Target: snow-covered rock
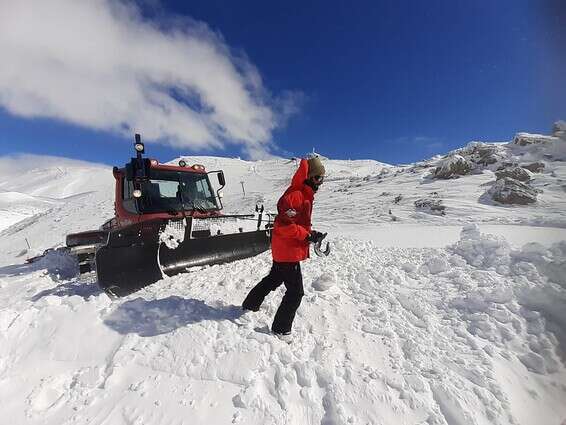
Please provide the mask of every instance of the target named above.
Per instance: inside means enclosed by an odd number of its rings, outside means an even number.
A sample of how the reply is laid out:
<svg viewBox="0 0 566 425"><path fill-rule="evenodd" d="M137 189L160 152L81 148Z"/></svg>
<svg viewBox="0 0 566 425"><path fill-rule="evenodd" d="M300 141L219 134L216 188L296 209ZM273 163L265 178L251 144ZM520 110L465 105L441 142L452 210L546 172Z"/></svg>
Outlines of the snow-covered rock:
<svg viewBox="0 0 566 425"><path fill-rule="evenodd" d="M537 191L528 185L517 180L508 177L504 177L497 180L495 184L487 191L491 194L492 199L503 204L515 204L524 205L537 202Z"/></svg>
<svg viewBox="0 0 566 425"><path fill-rule="evenodd" d="M518 166L511 167L507 167L501 170L495 172L497 180L507 177L523 182L528 182L532 177L532 173L526 169Z"/></svg>
<svg viewBox="0 0 566 425"><path fill-rule="evenodd" d="M425 198L421 198L414 201L415 208L418 210L429 212L433 214L445 215L446 211L446 206L442 205L442 200L438 199Z"/></svg>
<svg viewBox="0 0 566 425"><path fill-rule="evenodd" d="M516 134L513 140L513 143L520 146L526 146L534 144L547 144L552 143L556 141L557 137L538 134L534 134L530 133L521 132Z"/></svg>
<svg viewBox="0 0 566 425"><path fill-rule="evenodd" d="M546 161L566 161L566 137L561 138L559 137L525 133L518 133L509 147L509 153L516 159L520 159L521 162L532 161L539 161L543 159Z"/></svg>
<svg viewBox="0 0 566 425"><path fill-rule="evenodd" d="M453 154L443 160L442 160L438 167L434 170L434 177L444 179L456 178L464 175L469 174L473 167L471 163L462 156L457 154Z"/></svg>
<svg viewBox="0 0 566 425"><path fill-rule="evenodd" d="M545 168L545 164L542 162L538 161L532 163L526 164L522 164L521 167L533 173L541 173Z"/></svg>
<svg viewBox="0 0 566 425"><path fill-rule="evenodd" d="M482 142L471 142L465 147L455 152L461 155L473 164L474 167L486 167L499 162L505 158L504 148L499 144L490 144Z"/></svg>

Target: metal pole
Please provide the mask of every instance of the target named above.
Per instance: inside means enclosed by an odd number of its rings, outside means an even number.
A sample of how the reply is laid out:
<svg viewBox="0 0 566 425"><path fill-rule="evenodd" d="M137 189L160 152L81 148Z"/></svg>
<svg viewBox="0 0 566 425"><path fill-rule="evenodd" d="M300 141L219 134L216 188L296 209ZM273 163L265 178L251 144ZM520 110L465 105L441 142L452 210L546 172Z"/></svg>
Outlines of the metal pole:
<svg viewBox="0 0 566 425"><path fill-rule="evenodd" d="M241 183L243 194L244 199L246 195L245 191L244 182L244 181L239 182Z"/></svg>

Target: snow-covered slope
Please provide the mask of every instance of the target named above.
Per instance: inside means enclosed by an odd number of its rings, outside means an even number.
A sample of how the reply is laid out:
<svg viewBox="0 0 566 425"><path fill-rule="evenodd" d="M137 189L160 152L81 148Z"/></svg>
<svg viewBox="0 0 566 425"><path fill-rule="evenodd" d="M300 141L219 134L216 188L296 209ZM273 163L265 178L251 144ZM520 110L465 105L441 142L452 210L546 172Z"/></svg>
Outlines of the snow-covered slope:
<svg viewBox="0 0 566 425"><path fill-rule="evenodd" d="M560 154L563 142L556 138L538 144L542 137L521 135L523 142L488 146L496 162L482 166L474 165L478 143L453 153L473 164L470 174L444 180L433 176L443 157L404 166L392 166L373 161L326 161L327 179L316 199L314 222L317 229L329 232L333 254L304 263L305 296L295 321L293 342L289 345L265 333L281 298L282 288L269 296L259 313L242 315L239 305L247 292L270 269L270 253L221 266L208 267L164 280L129 297L112 301L93 284L73 276L75 265L69 258L54 252L35 264L24 264L24 259L47 248L62 245L66 233L95 228L112 215L113 181L110 168L52 159L32 168L11 158L0 178L0 210L13 214L38 208L14 225L7 222L0 238L0 414L15 424L228 424L561 424L566 417L566 191L566 164ZM227 178L224 201L227 212L250 212L258 201L271 210L296 167L295 161L283 159L256 162L214 157L185 157L189 161L224 170ZM545 169L532 175L529 185L539 190L536 204L514 206L498 204L485 195L495 180L495 171L506 162L524 164L540 160ZM443 210L422 207L422 198L441 202Z"/></svg>
<svg viewBox="0 0 566 425"><path fill-rule="evenodd" d="M95 208L111 194L113 180L110 167L62 158L36 156L32 154L0 158L0 232L18 223L22 223L25 228L41 216L64 209L66 213L70 213L76 203L70 200L74 197L86 197L92 200L92 204ZM46 217L47 223L51 222L48 235L43 231L28 234L34 246L38 249L51 246L56 241L62 241L67 230L63 228L61 233L53 233L58 226L53 223L54 217ZM75 224L82 226L78 216ZM97 223L101 218L95 215ZM71 205L69 209L65 207Z"/></svg>

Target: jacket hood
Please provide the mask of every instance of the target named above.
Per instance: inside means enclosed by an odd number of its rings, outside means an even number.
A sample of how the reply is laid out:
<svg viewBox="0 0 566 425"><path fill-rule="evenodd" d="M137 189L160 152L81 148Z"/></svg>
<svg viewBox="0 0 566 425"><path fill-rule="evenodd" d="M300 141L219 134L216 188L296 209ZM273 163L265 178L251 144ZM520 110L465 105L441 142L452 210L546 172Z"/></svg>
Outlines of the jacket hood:
<svg viewBox="0 0 566 425"><path fill-rule="evenodd" d="M308 176L308 161L305 159L301 159L299 167L295 173L292 179L290 187L294 189L302 189L304 182Z"/></svg>

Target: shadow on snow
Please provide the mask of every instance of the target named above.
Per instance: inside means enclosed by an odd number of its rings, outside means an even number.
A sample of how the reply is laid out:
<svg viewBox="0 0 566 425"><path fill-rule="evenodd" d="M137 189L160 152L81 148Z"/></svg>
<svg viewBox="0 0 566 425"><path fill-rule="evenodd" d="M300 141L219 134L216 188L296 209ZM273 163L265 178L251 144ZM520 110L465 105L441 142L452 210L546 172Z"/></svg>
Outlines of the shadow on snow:
<svg viewBox="0 0 566 425"><path fill-rule="evenodd" d="M91 296L95 296L99 295L103 292L96 283L90 283L78 281L69 281L61 284L55 287L41 291L29 299L34 302L35 302L46 296L57 296L61 297L74 296L79 296L86 300Z"/></svg>
<svg viewBox="0 0 566 425"><path fill-rule="evenodd" d="M103 321L106 325L120 334L134 333L144 337L154 336L171 332L181 327L206 321L232 321L241 316L243 312L240 306L228 305L213 307L200 300L183 298L175 296L171 296L166 298L157 300L146 300L142 298L137 298L123 303Z"/></svg>

